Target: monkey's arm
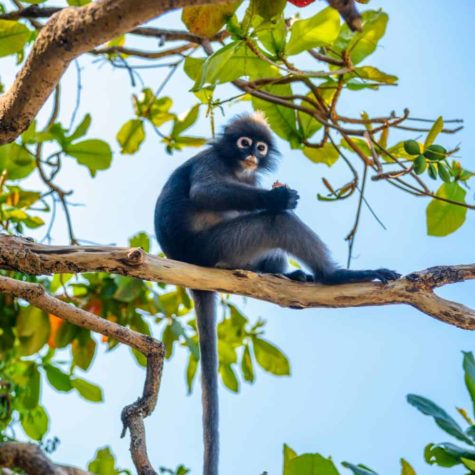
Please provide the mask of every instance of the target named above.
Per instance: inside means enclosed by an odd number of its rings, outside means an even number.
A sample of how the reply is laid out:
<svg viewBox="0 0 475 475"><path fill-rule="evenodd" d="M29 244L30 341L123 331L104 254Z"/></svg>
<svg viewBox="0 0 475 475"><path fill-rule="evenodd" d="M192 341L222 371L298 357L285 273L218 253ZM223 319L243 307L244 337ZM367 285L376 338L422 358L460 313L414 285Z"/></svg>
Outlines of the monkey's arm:
<svg viewBox="0 0 475 475"><path fill-rule="evenodd" d="M200 208L216 211L235 210L245 210L249 211L263 209L276 210L295 209L299 197L296 191L284 187L267 190L258 188L248 185L226 181L206 181L192 184L190 191L190 198L194 204Z"/></svg>

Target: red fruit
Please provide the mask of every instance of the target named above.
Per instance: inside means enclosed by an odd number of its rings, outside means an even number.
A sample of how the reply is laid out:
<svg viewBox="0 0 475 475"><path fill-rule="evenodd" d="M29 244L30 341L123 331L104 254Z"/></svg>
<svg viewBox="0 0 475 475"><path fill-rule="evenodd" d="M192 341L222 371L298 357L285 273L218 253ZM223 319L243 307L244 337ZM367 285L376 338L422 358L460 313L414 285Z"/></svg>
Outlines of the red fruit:
<svg viewBox="0 0 475 475"><path fill-rule="evenodd" d="M287 0L291 3L298 7L304 7L314 2L316 0Z"/></svg>

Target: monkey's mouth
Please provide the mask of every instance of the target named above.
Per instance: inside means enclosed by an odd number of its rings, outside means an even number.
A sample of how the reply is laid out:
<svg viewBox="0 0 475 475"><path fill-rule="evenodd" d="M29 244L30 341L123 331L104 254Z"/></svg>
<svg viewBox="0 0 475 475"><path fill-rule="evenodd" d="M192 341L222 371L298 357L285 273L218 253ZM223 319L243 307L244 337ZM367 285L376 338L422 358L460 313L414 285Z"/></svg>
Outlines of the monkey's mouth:
<svg viewBox="0 0 475 475"><path fill-rule="evenodd" d="M243 167L248 170L252 170L256 168L257 168L258 162L257 157L253 156L255 155L250 155L244 160L243 161Z"/></svg>

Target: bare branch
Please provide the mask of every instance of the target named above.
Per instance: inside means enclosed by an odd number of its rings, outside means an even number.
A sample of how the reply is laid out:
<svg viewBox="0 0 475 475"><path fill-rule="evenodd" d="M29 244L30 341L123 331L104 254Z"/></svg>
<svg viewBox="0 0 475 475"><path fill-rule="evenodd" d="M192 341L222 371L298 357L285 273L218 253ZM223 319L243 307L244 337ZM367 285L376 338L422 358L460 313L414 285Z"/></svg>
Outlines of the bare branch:
<svg viewBox="0 0 475 475"><path fill-rule="evenodd" d="M29 56L10 89L0 99L0 145L13 141L20 133L26 129L50 95L71 62L81 54L90 51L107 41L119 35L130 31L142 23L175 8L191 5L198 5L206 3L219 3L225 0L142 0L138 9L135 0L104 0L100 2L93 2L78 8L70 7L55 13L41 30Z"/></svg>
<svg viewBox="0 0 475 475"><path fill-rule="evenodd" d="M280 276L262 275L248 271L205 268L149 255L139 248L94 247L90 246L50 246L34 243L23 238L0 235L0 268L17 270L29 274L73 273L103 271L130 276L145 280L168 283L199 290L211 290L248 296L293 308L326 307L334 308L396 304L409 304L437 319L464 329L475 330L475 311L457 303L440 299L433 294L433 289L439 286L475 278L475 264L458 266L442 266L416 273L385 285L376 282L333 286L292 282ZM109 327L112 322L95 318L94 330L118 339ZM120 327L113 332L123 332L127 329ZM84 312L72 306L71 312Z"/></svg>

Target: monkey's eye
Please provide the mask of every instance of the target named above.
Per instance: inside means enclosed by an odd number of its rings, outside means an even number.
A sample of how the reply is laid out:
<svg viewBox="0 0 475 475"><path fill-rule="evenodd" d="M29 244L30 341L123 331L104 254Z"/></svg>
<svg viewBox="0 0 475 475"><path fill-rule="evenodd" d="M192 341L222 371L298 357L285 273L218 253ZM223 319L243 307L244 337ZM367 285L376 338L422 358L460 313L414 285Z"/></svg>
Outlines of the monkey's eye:
<svg viewBox="0 0 475 475"><path fill-rule="evenodd" d="M268 150L268 145L264 142L258 142L256 147L259 152L263 155L266 155Z"/></svg>
<svg viewBox="0 0 475 475"><path fill-rule="evenodd" d="M248 148L252 145L252 141L250 138L246 137L240 137L237 141L237 146L242 149L247 148Z"/></svg>

